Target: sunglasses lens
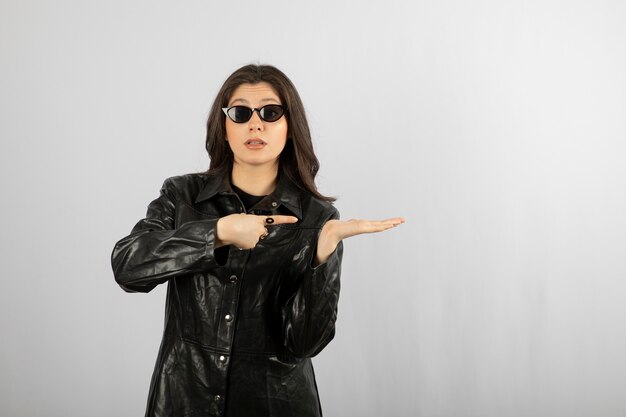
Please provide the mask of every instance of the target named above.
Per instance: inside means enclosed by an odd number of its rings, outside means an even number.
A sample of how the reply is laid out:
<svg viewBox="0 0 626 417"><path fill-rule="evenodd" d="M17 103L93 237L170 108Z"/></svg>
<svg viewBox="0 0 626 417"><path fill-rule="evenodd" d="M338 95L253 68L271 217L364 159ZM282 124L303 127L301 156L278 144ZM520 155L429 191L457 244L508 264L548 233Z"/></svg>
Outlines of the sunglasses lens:
<svg viewBox="0 0 626 417"><path fill-rule="evenodd" d="M266 105L260 109L260 117L265 121L269 122L273 122L279 119L283 114L283 108L278 105Z"/></svg>
<svg viewBox="0 0 626 417"><path fill-rule="evenodd" d="M252 110L244 106L233 106L228 111L228 115L234 122L239 123L243 123L247 121L251 118L252 114Z"/></svg>

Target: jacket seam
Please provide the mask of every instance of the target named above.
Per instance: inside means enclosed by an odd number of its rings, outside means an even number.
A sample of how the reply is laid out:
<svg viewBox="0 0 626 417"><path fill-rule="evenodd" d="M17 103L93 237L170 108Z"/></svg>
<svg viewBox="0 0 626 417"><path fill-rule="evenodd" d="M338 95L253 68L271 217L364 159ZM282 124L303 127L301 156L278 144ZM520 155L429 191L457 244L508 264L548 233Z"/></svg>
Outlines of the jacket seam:
<svg viewBox="0 0 626 417"><path fill-rule="evenodd" d="M216 347L204 344L196 340L185 337L184 336L167 334L169 337L183 341L183 342L195 345L203 349L203 350L215 353L234 355L239 354L253 356L260 356L267 357L276 356L277 352L265 351L255 351L244 349L230 350Z"/></svg>

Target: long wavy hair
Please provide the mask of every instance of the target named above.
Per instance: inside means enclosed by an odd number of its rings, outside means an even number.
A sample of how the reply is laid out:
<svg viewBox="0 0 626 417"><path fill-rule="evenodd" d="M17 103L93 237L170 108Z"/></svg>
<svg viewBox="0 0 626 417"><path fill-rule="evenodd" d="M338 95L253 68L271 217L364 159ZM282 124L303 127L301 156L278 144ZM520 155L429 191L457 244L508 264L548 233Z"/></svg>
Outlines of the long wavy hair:
<svg viewBox="0 0 626 417"><path fill-rule="evenodd" d="M317 198L326 201L336 201L334 197L324 196L318 192L315 182L315 178L319 169L319 162L314 152L310 131L301 99L295 87L289 78L281 71L274 66L249 64L240 68L230 75L224 83L214 101L207 120L206 149L209 155L210 163L207 175L222 175L229 174L232 170L234 156L226 140L226 116L221 109L227 106L232 94L243 83L255 84L265 82L270 84L280 99L282 104L287 106L287 111L283 117L287 117L288 126L287 141L285 146L279 157L279 174L287 176L291 181Z"/></svg>

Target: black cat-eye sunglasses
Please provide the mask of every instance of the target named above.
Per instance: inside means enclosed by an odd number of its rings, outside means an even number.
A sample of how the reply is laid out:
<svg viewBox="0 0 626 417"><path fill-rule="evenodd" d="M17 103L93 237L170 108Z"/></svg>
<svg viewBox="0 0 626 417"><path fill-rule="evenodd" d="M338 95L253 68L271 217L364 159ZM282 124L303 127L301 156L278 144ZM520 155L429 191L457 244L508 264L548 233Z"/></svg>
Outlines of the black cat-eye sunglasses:
<svg viewBox="0 0 626 417"><path fill-rule="evenodd" d="M262 121L269 122L274 122L280 119L286 111L286 106L274 104L269 104L257 109L258 108L252 108L240 105L222 108L223 112L235 123L244 123L250 120L254 111L257 111Z"/></svg>

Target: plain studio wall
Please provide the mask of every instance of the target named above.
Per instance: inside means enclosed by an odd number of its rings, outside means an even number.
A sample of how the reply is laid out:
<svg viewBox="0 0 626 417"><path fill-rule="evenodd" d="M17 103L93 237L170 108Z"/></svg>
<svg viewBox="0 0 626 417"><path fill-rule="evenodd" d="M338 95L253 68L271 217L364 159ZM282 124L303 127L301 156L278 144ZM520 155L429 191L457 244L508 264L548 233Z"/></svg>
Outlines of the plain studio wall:
<svg viewBox="0 0 626 417"><path fill-rule="evenodd" d="M207 169L203 127L211 102L228 73L249 62L276 64L293 79L305 103L321 167L317 182L323 193L337 196L343 219L405 216L407 223L382 235L356 237L346 241L336 338L314 361L325 416L522 417L626 416L626 76L626 3L618 1L465 1L359 2L67 1L63 2L3 0L0 4L0 105L1 165L0 410L1 416L142 416L162 330L165 285L148 294L125 294L114 282L109 259L113 244L132 230L166 177Z"/></svg>

